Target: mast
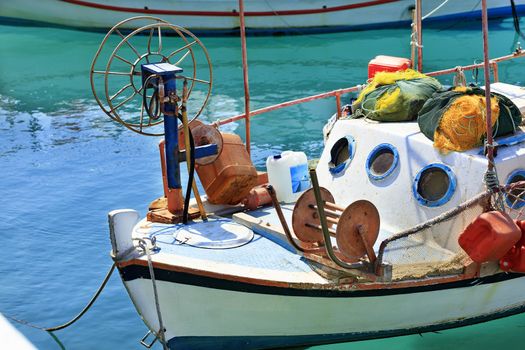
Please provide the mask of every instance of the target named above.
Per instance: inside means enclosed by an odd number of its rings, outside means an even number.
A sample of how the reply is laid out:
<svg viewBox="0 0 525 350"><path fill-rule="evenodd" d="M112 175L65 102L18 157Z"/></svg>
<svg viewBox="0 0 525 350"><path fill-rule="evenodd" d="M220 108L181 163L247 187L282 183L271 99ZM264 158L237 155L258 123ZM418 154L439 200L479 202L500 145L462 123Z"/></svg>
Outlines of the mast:
<svg viewBox="0 0 525 350"><path fill-rule="evenodd" d="M422 0L416 0L415 10L416 14L416 35L417 57L417 70L422 73L423 67L423 48L422 44L423 40L422 31Z"/></svg>
<svg viewBox="0 0 525 350"><path fill-rule="evenodd" d="M244 83L245 105L245 117L246 143L246 148L249 154L251 154L250 149L251 149L250 144L250 97L248 75L247 53L246 40L245 24L244 7L244 0L239 0L239 11L240 27L240 31L242 50L243 77Z"/></svg>
<svg viewBox="0 0 525 350"><path fill-rule="evenodd" d="M493 137L492 124L491 94L490 85L490 66L489 57L488 34L488 20L486 0L482 0L482 18L483 40L484 69L485 90L486 110L486 121L487 141L486 145L488 165L488 171L491 172L494 170Z"/></svg>

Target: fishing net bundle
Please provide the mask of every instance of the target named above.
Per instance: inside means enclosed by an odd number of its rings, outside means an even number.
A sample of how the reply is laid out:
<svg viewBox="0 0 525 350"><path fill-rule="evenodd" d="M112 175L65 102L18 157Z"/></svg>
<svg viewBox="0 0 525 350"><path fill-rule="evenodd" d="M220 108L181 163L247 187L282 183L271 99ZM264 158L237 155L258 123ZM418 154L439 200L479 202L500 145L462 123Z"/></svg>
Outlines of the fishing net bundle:
<svg viewBox="0 0 525 350"><path fill-rule="evenodd" d="M363 91L362 91L353 105L354 112L353 117L365 117L372 120L387 122L412 121L416 119L419 111L427 99L431 97L435 92L441 89L441 84L435 79L413 70L409 69L404 71L394 72L378 72Z"/></svg>
<svg viewBox="0 0 525 350"><path fill-rule="evenodd" d="M435 93L424 105L419 112L418 121L421 132L428 138L434 141L434 146L443 153L447 153L451 151L465 151L482 145L486 135L486 109L485 90L475 87L470 88L462 87L457 87L449 90ZM491 100L493 134L495 137L509 134L515 132L521 123L521 114L519 110L511 100L501 94L491 93Z"/></svg>
<svg viewBox="0 0 525 350"><path fill-rule="evenodd" d="M476 219L482 213L498 207L497 196L491 191L486 191L463 203L451 210L416 226L398 233L384 241L378 257L392 266L392 281L416 279L429 277L461 275L472 261L460 247L458 241L460 235L468 225ZM504 199L504 205L503 209L513 220L525 220L525 180L510 185L499 187L498 192ZM499 269L496 261L493 265L494 270Z"/></svg>

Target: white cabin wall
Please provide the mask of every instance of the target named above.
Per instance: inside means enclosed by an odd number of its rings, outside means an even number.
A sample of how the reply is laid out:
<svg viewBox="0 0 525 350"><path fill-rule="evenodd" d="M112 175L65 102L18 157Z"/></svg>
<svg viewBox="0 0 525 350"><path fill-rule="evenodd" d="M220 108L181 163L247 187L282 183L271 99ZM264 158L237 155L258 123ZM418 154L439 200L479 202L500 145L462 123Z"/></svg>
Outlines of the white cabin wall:
<svg viewBox="0 0 525 350"><path fill-rule="evenodd" d="M420 131L417 123L378 123L368 122L362 119L337 121L327 140L317 168L320 185L330 190L334 196L336 203L345 207L358 199L366 199L375 204L380 213L382 229L394 233L414 226L453 208L485 190L483 179L487 166L487 161L478 148L465 152L452 152L447 155L442 155ZM414 198L412 188L414 179L420 170L431 163L441 163L450 167L456 176L457 187L451 199L440 207L428 207L421 204ZM399 153L399 162L396 170L387 178L381 181L374 181L369 178L366 171L366 161L370 152L380 143L389 143L396 147ZM355 140L355 156L343 173L335 176L330 173L328 164L330 160L330 150L337 140L350 134ZM496 161L501 183L506 182L509 173L520 167L525 168L525 157L517 158L525 155L525 150L515 146L500 149ZM433 237L441 246L454 251L458 251L457 237L471 217L465 216L439 229L447 232L433 232Z"/></svg>

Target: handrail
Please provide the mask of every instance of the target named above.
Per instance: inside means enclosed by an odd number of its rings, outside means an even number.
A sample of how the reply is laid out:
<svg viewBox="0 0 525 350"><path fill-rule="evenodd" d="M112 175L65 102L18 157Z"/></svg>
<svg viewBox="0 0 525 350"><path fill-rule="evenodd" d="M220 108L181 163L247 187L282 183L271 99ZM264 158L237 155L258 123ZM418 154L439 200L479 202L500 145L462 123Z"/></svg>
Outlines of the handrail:
<svg viewBox="0 0 525 350"><path fill-rule="evenodd" d="M254 110L250 112L250 116L253 116L262 114L290 106L334 96L337 97L350 92L354 92L358 91L363 88L363 85L358 85L352 87L341 89L331 91L298 99L292 100L274 105ZM216 121L212 125L219 126L223 125L240 120L245 118L245 114L241 114L235 116Z"/></svg>
<svg viewBox="0 0 525 350"><path fill-rule="evenodd" d="M287 107L330 97L336 97L337 113L337 117L341 118L341 96L347 93L361 91L364 87L364 85L356 85L356 86L334 90L327 92L288 101L254 110L249 112L249 117L263 114ZM512 54L499 57L490 60L489 62L493 72L493 79L495 82L499 81L498 68L498 63L525 56L525 50L519 48ZM467 71L480 68L484 68L484 62L447 69L424 73L427 75L433 77L456 73L459 70ZM217 127L246 118L247 114L241 114L215 121L211 124Z"/></svg>
<svg viewBox="0 0 525 350"><path fill-rule="evenodd" d="M484 62L474 64L465 66L461 66L453 68L425 73L427 75L432 77L455 73L459 68L464 71L468 70L472 70L484 67ZM504 56L489 60L490 64L493 65L493 70L495 66L496 67L499 62L515 59L516 58L525 56L525 50L519 49L512 54ZM496 81L496 72L494 78ZM497 67L494 71L497 72Z"/></svg>

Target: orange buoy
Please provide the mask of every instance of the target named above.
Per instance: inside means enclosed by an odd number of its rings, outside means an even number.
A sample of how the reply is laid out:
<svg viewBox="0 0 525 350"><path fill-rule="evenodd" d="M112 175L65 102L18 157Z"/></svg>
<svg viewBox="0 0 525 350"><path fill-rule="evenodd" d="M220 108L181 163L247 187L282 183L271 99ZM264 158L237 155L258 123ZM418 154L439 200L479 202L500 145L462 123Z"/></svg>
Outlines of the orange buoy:
<svg viewBox="0 0 525 350"><path fill-rule="evenodd" d="M520 239L522 235L520 228L510 217L508 214L497 211L484 212L476 218L461 234L458 241L460 246L469 256L474 261L480 263L491 261L498 261L505 256Z"/></svg>

